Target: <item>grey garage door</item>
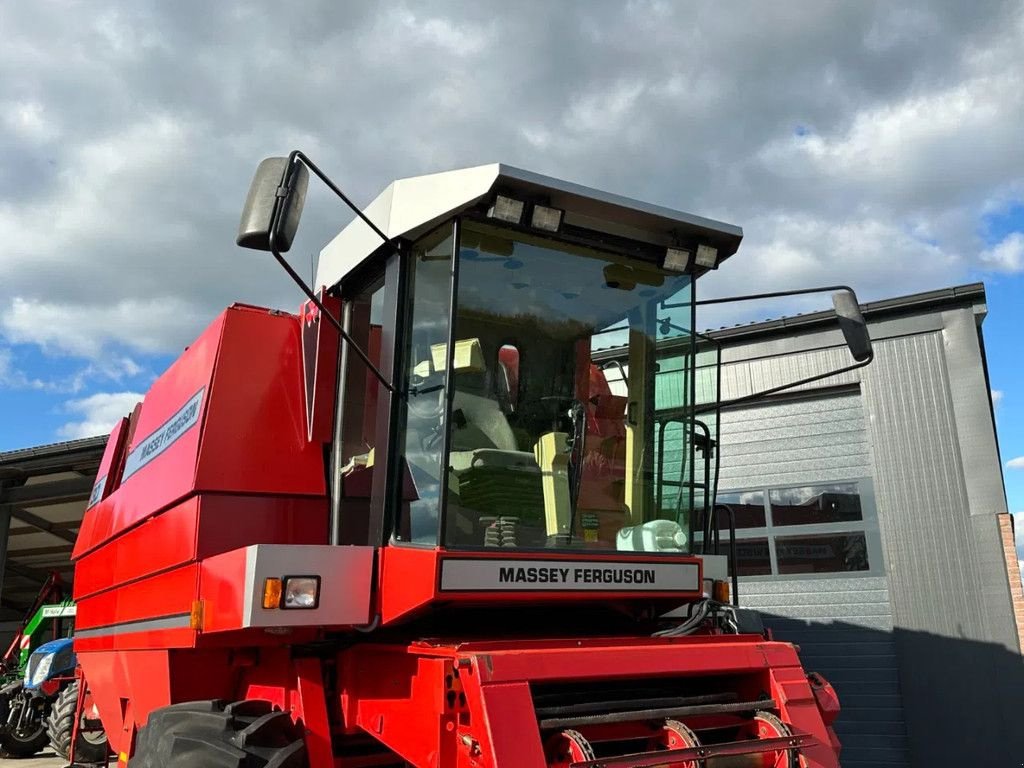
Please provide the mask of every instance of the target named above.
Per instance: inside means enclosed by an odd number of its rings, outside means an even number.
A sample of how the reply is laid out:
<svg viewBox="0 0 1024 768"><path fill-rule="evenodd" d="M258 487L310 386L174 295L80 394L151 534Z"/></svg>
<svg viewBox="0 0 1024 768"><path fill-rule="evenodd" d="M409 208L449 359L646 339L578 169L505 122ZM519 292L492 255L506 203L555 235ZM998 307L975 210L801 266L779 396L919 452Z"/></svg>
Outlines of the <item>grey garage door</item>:
<svg viewBox="0 0 1024 768"><path fill-rule="evenodd" d="M871 483L870 454L859 391L775 402L726 412L722 416L720 498L737 505L743 527L739 534L743 575L740 590L741 604L759 609L777 638L799 644L805 667L822 674L836 686L843 710L835 728L843 744L843 768L885 768L910 765L900 692L888 580L886 576Z"/></svg>

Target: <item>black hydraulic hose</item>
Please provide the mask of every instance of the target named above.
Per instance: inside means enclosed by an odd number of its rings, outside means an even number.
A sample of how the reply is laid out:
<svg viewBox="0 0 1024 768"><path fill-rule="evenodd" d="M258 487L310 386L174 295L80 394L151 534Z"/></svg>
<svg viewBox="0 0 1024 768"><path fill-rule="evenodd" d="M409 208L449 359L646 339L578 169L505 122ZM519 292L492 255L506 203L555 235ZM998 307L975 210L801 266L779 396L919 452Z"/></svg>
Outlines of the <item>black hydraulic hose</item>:
<svg viewBox="0 0 1024 768"><path fill-rule="evenodd" d="M729 557L732 587L732 604L738 607L738 561L736 535L735 513L730 505L722 503L717 503L714 508L724 510L728 516L730 537L729 538Z"/></svg>

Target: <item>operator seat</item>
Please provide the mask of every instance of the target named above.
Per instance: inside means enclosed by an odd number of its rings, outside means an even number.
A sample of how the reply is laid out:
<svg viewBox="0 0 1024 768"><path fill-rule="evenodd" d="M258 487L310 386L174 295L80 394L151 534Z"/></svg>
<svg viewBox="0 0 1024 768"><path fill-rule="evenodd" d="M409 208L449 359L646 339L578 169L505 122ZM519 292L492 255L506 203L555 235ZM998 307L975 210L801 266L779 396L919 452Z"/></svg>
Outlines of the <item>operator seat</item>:
<svg viewBox="0 0 1024 768"><path fill-rule="evenodd" d="M516 439L506 415L496 397L491 394L487 371L481 372L456 372L454 378L453 414L451 436L451 449L454 463L455 453L473 452L479 449L518 452Z"/></svg>
<svg viewBox="0 0 1024 768"><path fill-rule="evenodd" d="M453 377L453 406L451 423L449 464L453 474L449 489L455 493L448 500L452 523L448 534L463 544L512 546L542 542L543 498L540 467L533 452L520 450L516 436L496 392L488 370L481 365L473 370L457 370Z"/></svg>

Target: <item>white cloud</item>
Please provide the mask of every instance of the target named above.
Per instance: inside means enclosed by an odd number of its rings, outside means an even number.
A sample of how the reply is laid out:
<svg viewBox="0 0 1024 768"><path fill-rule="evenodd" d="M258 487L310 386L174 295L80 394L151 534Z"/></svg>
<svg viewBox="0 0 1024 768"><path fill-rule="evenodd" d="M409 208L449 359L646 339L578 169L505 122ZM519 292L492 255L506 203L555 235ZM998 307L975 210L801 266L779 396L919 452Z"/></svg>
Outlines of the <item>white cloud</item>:
<svg viewBox="0 0 1024 768"><path fill-rule="evenodd" d="M141 370L130 358L103 359L101 354L105 343L113 341L134 349L152 353L166 351L174 341L183 344L190 340L190 334L209 319L183 299L172 297L155 300L126 299L106 306L86 309L83 305L48 303L40 300L15 297L6 311L0 312L0 327L11 342L37 344L48 350L69 352L78 356L98 358L92 369L106 371L109 378L119 379L122 375L133 376Z"/></svg>
<svg viewBox="0 0 1024 768"><path fill-rule="evenodd" d="M1001 390L996 390L992 389L991 392L991 399L994 407L998 408L1002 401L1004 397L1004 392Z"/></svg>
<svg viewBox="0 0 1024 768"><path fill-rule="evenodd" d="M1014 469L1024 469L1024 456L1011 459L1006 462L1006 467Z"/></svg>
<svg viewBox="0 0 1024 768"><path fill-rule="evenodd" d="M65 403L65 410L76 417L58 429L58 435L65 439L74 439L108 434L119 419L129 414L134 407L143 397L141 393L127 392L117 393L97 393L81 399L72 400Z"/></svg>
<svg viewBox="0 0 1024 768"><path fill-rule="evenodd" d="M91 382L101 381L118 383L148 373L144 368L131 358L123 355L115 355L105 356L93 362L87 363L69 373L43 378L28 375L23 368L18 366L11 349L0 347L0 390L34 390L62 394L72 394L80 392Z"/></svg>
<svg viewBox="0 0 1024 768"><path fill-rule="evenodd" d="M982 262L995 270L1006 272L1018 272L1024 270L1024 232L1013 232L993 247L982 252L980 256Z"/></svg>
<svg viewBox="0 0 1024 768"><path fill-rule="evenodd" d="M458 57L471 57L479 54L488 48L493 42L496 30L494 22L487 24L468 23L463 19L456 19L440 17L421 17L405 5L391 11L385 18L384 25L398 25L397 34L403 38L402 42L435 47L446 54Z"/></svg>
<svg viewBox="0 0 1024 768"><path fill-rule="evenodd" d="M10 131L34 144L49 142L58 137L59 133L52 123L47 119L45 107L37 101L0 102L0 119Z"/></svg>
<svg viewBox="0 0 1024 768"><path fill-rule="evenodd" d="M0 389L28 389L57 391L57 387L40 379L28 376L25 372L16 366L10 349L0 348Z"/></svg>
<svg viewBox="0 0 1024 768"><path fill-rule="evenodd" d="M98 2L86 5L11 4L5 9L0 71L19 73L0 84L0 335L101 364L115 347L141 352L176 352L232 300L295 308L298 295L269 261L233 248L234 228L253 168L261 157L303 148L359 203L397 177L496 160L744 225L745 247L722 271L721 281L789 288L838 279L852 284L866 300L948 285L991 272L1023 269L1013 236L987 250L979 235L981 214L1024 197L1024 143L1019 140L1024 104L1024 14L1018 5L982 0L968 4L745 4L724 15L714 2L549 3L518 7L447 0L429 5L397 1L309 4L282 29L281 10L274 3L205 4L200 35L193 11L180 4ZM350 218L339 206L315 209L313 191L294 259L299 266Z"/></svg>

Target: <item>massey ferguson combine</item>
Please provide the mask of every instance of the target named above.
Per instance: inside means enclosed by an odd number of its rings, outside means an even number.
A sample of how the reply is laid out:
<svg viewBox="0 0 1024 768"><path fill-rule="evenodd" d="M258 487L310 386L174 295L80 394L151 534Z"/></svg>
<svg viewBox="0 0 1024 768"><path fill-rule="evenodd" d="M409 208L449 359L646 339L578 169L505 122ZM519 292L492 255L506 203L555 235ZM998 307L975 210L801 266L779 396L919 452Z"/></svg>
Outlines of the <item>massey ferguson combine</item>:
<svg viewBox="0 0 1024 768"><path fill-rule="evenodd" d="M726 555L716 554L729 517L713 503L717 370L694 331L696 279L738 250L741 229L496 164L394 182L323 250L313 291L281 256L292 247L311 171L350 204L314 164L297 152L261 163L245 205L238 244L272 252L309 297L298 315L243 305L229 307L177 360L111 434L76 548L77 654L118 762L137 768L370 768L615 768L756 766L834 768L839 748L831 729L839 704L827 682L803 670L793 645L769 639L754 614L735 607ZM856 368L870 361L870 345L852 292L840 290L835 303Z"/></svg>

